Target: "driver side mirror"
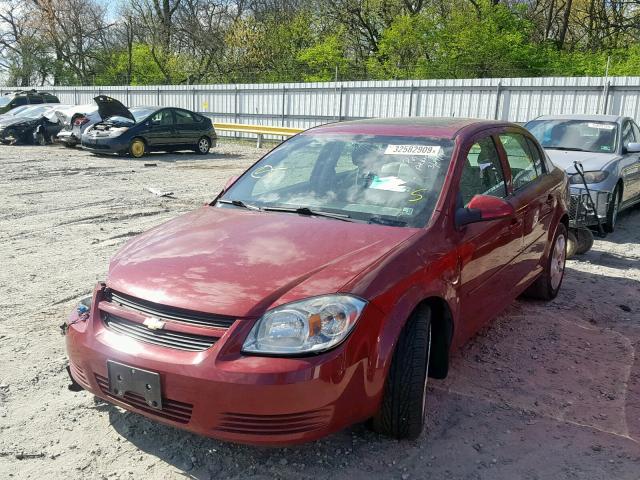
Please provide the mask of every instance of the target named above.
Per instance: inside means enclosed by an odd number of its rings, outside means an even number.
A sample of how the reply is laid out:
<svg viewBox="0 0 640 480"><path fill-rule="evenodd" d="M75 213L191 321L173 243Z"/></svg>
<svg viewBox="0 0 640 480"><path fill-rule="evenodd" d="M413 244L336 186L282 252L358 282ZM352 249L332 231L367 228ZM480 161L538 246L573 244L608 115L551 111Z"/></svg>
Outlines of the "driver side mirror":
<svg viewBox="0 0 640 480"><path fill-rule="evenodd" d="M627 144L625 148L626 152L629 153L639 153L640 151L640 143L630 142L632 143Z"/></svg>
<svg viewBox="0 0 640 480"><path fill-rule="evenodd" d="M515 213L514 207L504 199L487 195L475 195L466 207L459 208L456 212L455 218L456 226L460 227L468 224L494 220L513 217Z"/></svg>

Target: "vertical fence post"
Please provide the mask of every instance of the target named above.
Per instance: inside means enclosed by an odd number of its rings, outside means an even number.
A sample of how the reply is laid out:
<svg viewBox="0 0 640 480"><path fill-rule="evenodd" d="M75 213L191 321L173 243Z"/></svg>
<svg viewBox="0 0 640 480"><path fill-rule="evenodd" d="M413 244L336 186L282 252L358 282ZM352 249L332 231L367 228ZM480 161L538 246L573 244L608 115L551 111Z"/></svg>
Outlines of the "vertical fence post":
<svg viewBox="0 0 640 480"><path fill-rule="evenodd" d="M235 86L234 89L234 122L237 123L239 122L239 110L238 112L239 104L239 91L237 86Z"/></svg>
<svg viewBox="0 0 640 480"><path fill-rule="evenodd" d="M157 90L157 106L160 106L160 87L158 87Z"/></svg>
<svg viewBox="0 0 640 480"><path fill-rule="evenodd" d="M130 93L128 85L125 89L126 95L126 106L129 107L131 106L130 97Z"/></svg>
<svg viewBox="0 0 640 480"><path fill-rule="evenodd" d="M343 117L342 113L343 103L343 84L341 83L340 82L339 91L338 113L338 121L342 121Z"/></svg>
<svg viewBox="0 0 640 480"><path fill-rule="evenodd" d="M499 110L500 108L501 93L502 87L502 82L498 81L495 92L496 98L495 100L493 120L497 120L501 117L499 116L500 112Z"/></svg>
<svg viewBox="0 0 640 480"><path fill-rule="evenodd" d="M602 106L603 104L602 114L606 115L608 110L609 100L609 92L611 88L611 86L610 81L608 81L603 85L603 90L601 94L602 98Z"/></svg>
<svg viewBox="0 0 640 480"><path fill-rule="evenodd" d="M413 108L413 99L415 87L413 83L412 83L410 87L410 95L409 102L408 115L409 117L413 116L413 112L412 114Z"/></svg>
<svg viewBox="0 0 640 480"><path fill-rule="evenodd" d="M192 90L192 111L197 112L196 99L196 90L194 87Z"/></svg>
<svg viewBox="0 0 640 480"><path fill-rule="evenodd" d="M286 87L283 87L282 92L282 97L281 116L281 126L284 126L285 122L285 114L286 98L286 94L287 90Z"/></svg>
<svg viewBox="0 0 640 480"><path fill-rule="evenodd" d="M74 88L74 104L77 105L78 105L79 101L78 103L78 95L77 88Z"/></svg>

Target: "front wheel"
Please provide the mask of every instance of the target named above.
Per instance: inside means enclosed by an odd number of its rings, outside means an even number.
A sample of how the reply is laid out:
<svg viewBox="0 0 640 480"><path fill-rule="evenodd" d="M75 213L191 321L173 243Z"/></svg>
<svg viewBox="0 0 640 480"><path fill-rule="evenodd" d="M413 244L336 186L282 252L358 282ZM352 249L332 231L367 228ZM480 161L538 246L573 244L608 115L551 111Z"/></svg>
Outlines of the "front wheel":
<svg viewBox="0 0 640 480"><path fill-rule="evenodd" d="M211 147L211 143L209 139L206 137L201 137L198 141L195 151L200 154L204 155L208 153Z"/></svg>
<svg viewBox="0 0 640 480"><path fill-rule="evenodd" d="M371 422L372 429L378 433L399 439L414 439L418 438L423 429L426 413L426 392L431 341L431 310L427 307L420 307L412 314L402 331L395 349L387 378L381 406Z"/></svg>
<svg viewBox="0 0 640 480"><path fill-rule="evenodd" d="M603 226L605 233L612 233L615 229L617 218L619 211L621 196L621 190L619 185L617 185L614 190L611 200L607 210L606 222Z"/></svg>
<svg viewBox="0 0 640 480"><path fill-rule="evenodd" d="M140 158L144 155L146 150L146 146L143 140L138 138L132 140L129 146L129 153L132 157L136 158Z"/></svg>
<svg viewBox="0 0 640 480"><path fill-rule="evenodd" d="M567 252L567 229L564 224L560 223L557 228L543 272L537 280L529 287L525 293L526 296L543 300L551 300L555 298L559 291L564 275Z"/></svg>

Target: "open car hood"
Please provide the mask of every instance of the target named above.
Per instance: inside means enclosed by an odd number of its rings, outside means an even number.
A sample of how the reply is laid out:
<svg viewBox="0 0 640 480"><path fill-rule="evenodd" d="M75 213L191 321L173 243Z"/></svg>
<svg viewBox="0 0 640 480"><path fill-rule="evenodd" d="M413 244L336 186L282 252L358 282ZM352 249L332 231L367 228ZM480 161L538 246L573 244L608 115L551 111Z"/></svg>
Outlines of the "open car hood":
<svg viewBox="0 0 640 480"><path fill-rule="evenodd" d="M135 122L135 119L132 113L122 103L115 99L104 95L100 95L94 98L94 100L98 106L98 111L101 118L105 120L113 116L119 116L127 118Z"/></svg>

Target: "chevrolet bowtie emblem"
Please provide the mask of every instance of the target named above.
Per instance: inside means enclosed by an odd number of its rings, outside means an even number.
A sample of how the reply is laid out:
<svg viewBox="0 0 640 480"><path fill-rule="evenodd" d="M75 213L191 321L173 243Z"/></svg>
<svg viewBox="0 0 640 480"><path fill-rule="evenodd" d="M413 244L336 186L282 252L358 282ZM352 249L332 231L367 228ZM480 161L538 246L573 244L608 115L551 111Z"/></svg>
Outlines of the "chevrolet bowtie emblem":
<svg viewBox="0 0 640 480"><path fill-rule="evenodd" d="M143 324L148 328L152 330L159 330L164 328L165 324L165 322L158 319L157 318L149 317L144 320Z"/></svg>

